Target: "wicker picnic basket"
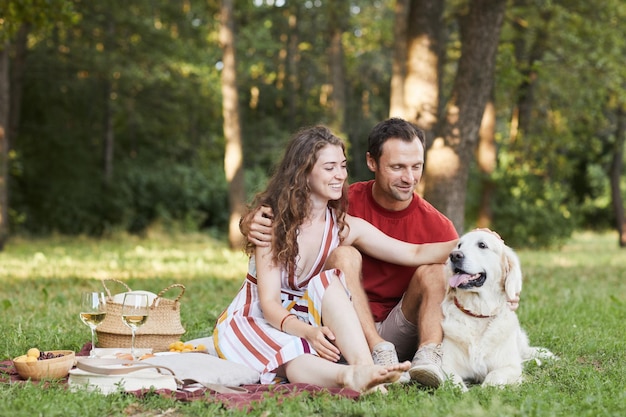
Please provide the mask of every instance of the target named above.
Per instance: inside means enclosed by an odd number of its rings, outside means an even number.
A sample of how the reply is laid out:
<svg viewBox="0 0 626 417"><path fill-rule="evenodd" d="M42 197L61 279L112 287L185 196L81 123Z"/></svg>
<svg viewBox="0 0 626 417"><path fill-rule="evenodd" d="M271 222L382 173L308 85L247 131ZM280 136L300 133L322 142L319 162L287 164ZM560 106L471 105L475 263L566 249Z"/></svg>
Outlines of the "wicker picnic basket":
<svg viewBox="0 0 626 417"><path fill-rule="evenodd" d="M180 313L180 299L186 290L182 284L173 284L160 291L156 296L150 306L148 318L145 324L137 329L135 341L135 348L152 348L154 352L167 351L171 343L178 341L185 332L181 322ZM102 283L106 293L106 306L107 314L105 320L96 327L98 338L98 347L105 348L126 348L131 346L131 329L124 324L121 316L122 310L122 303L116 301L106 284L109 281L121 284L128 292L132 291L124 282L114 279L103 279ZM175 299L164 298L164 294L171 290L180 290Z"/></svg>

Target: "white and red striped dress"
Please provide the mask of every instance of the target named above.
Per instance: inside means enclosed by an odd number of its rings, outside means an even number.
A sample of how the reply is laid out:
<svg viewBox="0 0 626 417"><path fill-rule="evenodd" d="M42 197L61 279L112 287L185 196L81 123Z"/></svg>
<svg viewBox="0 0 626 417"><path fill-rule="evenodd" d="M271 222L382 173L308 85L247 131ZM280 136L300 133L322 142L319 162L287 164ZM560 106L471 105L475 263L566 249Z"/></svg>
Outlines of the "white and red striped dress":
<svg viewBox="0 0 626 417"><path fill-rule="evenodd" d="M280 331L266 321L260 307L256 277L256 266L254 256L250 256L248 274L236 297L218 319L214 332L214 343L219 356L225 359L246 365L260 372L262 384L272 383L276 375L275 371L278 367L303 354L317 354L314 349L305 339ZM325 232L315 264L308 276L289 277L285 269L281 275L281 295L282 305L291 313L296 314L298 319L319 327L322 321L321 314L322 298L333 274L337 274L345 287L344 275L338 270L322 270L328 255L339 243L338 229L334 212L330 208L326 219Z"/></svg>

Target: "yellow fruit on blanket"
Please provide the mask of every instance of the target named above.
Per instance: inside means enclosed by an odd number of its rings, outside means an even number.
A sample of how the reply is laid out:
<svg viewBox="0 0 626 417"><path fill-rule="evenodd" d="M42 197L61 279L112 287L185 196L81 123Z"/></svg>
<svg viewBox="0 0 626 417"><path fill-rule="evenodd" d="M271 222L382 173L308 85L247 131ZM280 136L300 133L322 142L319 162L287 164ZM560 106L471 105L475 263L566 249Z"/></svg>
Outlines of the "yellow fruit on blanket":
<svg viewBox="0 0 626 417"><path fill-rule="evenodd" d="M194 346L189 343L185 343L181 341L177 341L170 344L168 348L170 352L204 352L207 350L205 345L200 344L198 346Z"/></svg>
<svg viewBox="0 0 626 417"><path fill-rule="evenodd" d="M40 350L36 348L30 348L27 352L27 356L30 357L38 358L40 355Z"/></svg>
<svg viewBox="0 0 626 417"><path fill-rule="evenodd" d="M168 348L169 348L170 351L182 351L184 344L182 341L178 341L171 343Z"/></svg>

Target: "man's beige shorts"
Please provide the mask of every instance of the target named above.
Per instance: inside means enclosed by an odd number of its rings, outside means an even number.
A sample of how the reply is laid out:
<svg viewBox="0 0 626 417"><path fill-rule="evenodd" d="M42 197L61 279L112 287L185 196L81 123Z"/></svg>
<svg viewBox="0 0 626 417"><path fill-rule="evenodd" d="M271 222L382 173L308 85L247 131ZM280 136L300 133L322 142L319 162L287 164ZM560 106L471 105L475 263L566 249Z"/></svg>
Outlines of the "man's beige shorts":
<svg viewBox="0 0 626 417"><path fill-rule="evenodd" d="M401 309L402 303L402 299L391 311L388 316L384 321L376 323L376 327L379 334L383 339L392 343L396 346L396 349L400 362L407 360L412 360L417 349L418 341L417 327L406 319L403 314Z"/></svg>

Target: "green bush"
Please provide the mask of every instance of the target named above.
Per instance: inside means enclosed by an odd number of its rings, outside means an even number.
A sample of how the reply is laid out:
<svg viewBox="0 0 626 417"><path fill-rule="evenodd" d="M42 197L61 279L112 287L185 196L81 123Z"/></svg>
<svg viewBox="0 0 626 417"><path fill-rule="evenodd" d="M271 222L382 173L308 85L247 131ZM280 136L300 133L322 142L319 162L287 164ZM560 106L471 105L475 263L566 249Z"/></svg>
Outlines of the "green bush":
<svg viewBox="0 0 626 417"><path fill-rule="evenodd" d="M547 178L538 176L522 167L516 170L503 170L494 175L494 180L497 185L492 205L493 215L493 227L512 247L544 247L559 246L570 237L578 225L578 216L577 209L568 204L566 185L552 181Z"/></svg>
<svg viewBox="0 0 626 417"><path fill-rule="evenodd" d="M187 231L195 231L202 228L225 229L228 217L227 187L222 166L211 165L205 169L198 167L179 164L167 166L146 167L146 165L119 166L116 177L110 185L104 184L99 176L69 176L51 181L47 187L32 187L26 191L16 187L16 196L13 202L14 216L20 223L14 225L14 230L39 235L55 232L71 235L84 234L99 236L113 230L124 230L134 233L142 233L153 223L158 222Z"/></svg>
<svg viewBox="0 0 626 417"><path fill-rule="evenodd" d="M179 164L163 169L140 169L130 168L121 176L119 184L121 201L126 213L122 222L124 228L133 233L141 233L157 220L168 224L180 223L183 229L189 231L207 227L215 227L224 229L228 218L228 208L227 187L222 167L211 166L204 171L196 167Z"/></svg>

